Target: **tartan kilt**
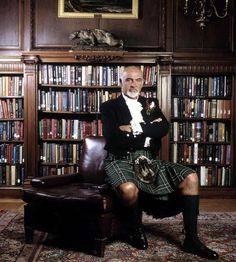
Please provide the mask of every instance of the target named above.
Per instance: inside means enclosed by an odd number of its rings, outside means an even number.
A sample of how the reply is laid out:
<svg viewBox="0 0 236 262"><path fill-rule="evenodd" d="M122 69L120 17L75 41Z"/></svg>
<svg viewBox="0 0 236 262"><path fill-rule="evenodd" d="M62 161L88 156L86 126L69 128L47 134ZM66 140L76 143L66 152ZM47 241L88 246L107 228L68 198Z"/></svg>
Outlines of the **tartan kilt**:
<svg viewBox="0 0 236 262"><path fill-rule="evenodd" d="M161 199L161 198L165 199L165 196L170 194L176 191L180 183L190 174L196 172L192 169L184 166L180 164L151 158L151 154L148 151L140 150L130 153L130 158L122 159L116 159L110 152L104 162L104 166L106 174L106 181L114 190L120 185L127 182L131 182L135 184L139 189L147 193L155 195ZM151 168L156 173L156 177L154 182L149 184L143 182L139 180L135 173L133 169L133 163L136 158L141 155L145 155L152 160Z"/></svg>

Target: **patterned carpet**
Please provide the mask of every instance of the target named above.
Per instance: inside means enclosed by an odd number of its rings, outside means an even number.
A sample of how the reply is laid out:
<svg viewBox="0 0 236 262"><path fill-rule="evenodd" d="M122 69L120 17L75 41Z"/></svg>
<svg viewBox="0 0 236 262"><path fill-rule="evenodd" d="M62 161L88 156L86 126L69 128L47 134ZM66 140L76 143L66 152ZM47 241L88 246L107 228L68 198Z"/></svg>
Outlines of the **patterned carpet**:
<svg viewBox="0 0 236 262"><path fill-rule="evenodd" d="M35 237L34 245L28 245L24 244L23 214L17 212L0 210L0 262L7 262L15 261L19 262L34 261L57 262L77 261L86 262L143 262L148 261L148 262L191 261L207 261L191 254L187 254L181 251L181 243L183 240L182 227L182 219L181 215L167 219L155 220L148 216L144 216L144 224L149 243L149 249L144 251L137 250L123 242L117 241L107 245L106 249L105 258L99 258L77 250L71 246L66 246L44 233L36 232ZM220 259L217 261L236 261L236 212L230 213L202 213L199 217L199 226L200 238L210 247L220 254Z"/></svg>

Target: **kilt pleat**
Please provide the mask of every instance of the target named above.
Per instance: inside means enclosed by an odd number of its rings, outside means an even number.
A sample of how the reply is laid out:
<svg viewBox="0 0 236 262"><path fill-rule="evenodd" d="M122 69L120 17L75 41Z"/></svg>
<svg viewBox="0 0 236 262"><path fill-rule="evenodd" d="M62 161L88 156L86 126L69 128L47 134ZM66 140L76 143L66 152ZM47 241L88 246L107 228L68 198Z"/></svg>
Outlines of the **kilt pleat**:
<svg viewBox="0 0 236 262"><path fill-rule="evenodd" d="M133 169L133 165L134 161L138 156L142 154L142 151L137 153L133 153L131 159L114 159L108 156L108 157L104 162L104 166L106 174L106 182L112 186L115 189L120 185L127 182L131 182L135 184L139 189L147 193L152 194L158 196L164 196L174 192L178 187L179 184L190 174L196 172L190 168L177 163L170 162L161 160L152 159L152 168L156 175L155 181L152 183L145 183L139 180L135 173Z"/></svg>

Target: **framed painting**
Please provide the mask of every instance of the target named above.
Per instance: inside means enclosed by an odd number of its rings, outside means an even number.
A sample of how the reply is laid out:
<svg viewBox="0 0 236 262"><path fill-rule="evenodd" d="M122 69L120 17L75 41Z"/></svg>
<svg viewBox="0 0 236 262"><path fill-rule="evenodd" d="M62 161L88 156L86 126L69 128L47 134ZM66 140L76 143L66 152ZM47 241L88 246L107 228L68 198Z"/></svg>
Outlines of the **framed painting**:
<svg viewBox="0 0 236 262"><path fill-rule="evenodd" d="M91 0L58 0L58 17L65 18L96 18L119 19L138 19L138 0L95 0L97 1Z"/></svg>

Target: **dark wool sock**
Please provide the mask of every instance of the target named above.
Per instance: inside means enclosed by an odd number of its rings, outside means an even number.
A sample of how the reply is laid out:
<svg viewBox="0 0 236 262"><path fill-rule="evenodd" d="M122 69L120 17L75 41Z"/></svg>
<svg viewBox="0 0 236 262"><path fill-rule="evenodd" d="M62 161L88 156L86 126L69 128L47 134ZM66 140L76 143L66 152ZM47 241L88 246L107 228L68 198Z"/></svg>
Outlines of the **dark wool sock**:
<svg viewBox="0 0 236 262"><path fill-rule="evenodd" d="M142 212L139 207L138 201L134 204L130 206L123 206L122 209L122 219L127 228L127 229L131 230L131 231L136 229L142 225L142 216L141 212Z"/></svg>
<svg viewBox="0 0 236 262"><path fill-rule="evenodd" d="M185 234L187 240L191 240L193 241L198 239L197 225L198 221L199 207L199 195L184 195L183 198L183 220L184 224Z"/></svg>

